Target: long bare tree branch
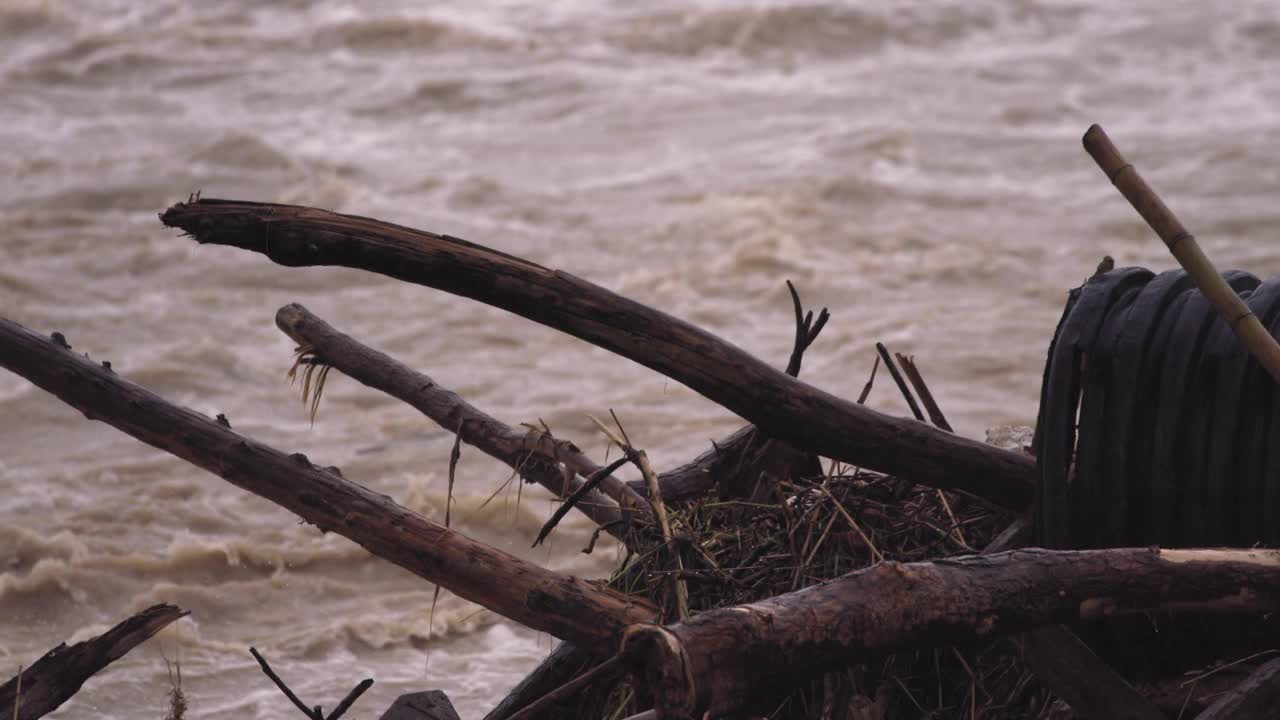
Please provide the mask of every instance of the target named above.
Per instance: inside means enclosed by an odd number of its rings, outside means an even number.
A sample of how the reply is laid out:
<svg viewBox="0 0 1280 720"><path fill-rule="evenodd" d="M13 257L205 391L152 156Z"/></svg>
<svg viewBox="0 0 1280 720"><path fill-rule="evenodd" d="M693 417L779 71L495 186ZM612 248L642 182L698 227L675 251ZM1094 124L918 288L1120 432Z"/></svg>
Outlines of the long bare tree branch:
<svg viewBox="0 0 1280 720"><path fill-rule="evenodd" d="M748 420L768 435L810 452L943 488L967 491L1008 507L1026 507L1033 493L1034 462L1030 458L945 432L916 421L890 417L802 383L710 333L562 271L555 270L454 237L415 230L372 219L297 206L204 199L174 205L160 216L166 225L183 229L199 242L226 245L262 253L275 262L289 266L335 265L364 269L484 302L568 333L633 360L682 383Z"/></svg>
<svg viewBox="0 0 1280 720"><path fill-rule="evenodd" d="M118 376L115 372L13 322L0 318L0 366L15 372L94 419L98 419L285 508L325 531L336 532L358 543L371 552L457 594L527 626L588 647L606 649L615 645L625 625L653 620L652 605L594 583L549 571L427 520L384 495L348 481L333 470L314 466L304 455L284 453L232 431L230 427L174 404Z"/></svg>
<svg viewBox="0 0 1280 720"><path fill-rule="evenodd" d="M574 472L567 474L559 466L563 456L581 452L569 443L552 439L544 433L517 430L478 409L431 378L340 332L301 305L291 304L280 308L276 315L276 325L294 340L314 353L318 362L331 366L362 383L406 402L445 429L454 432L463 427L462 439L563 498L575 492L582 484ZM618 505L600 493L590 493L575 506L598 524L621 539L625 539L627 524ZM628 508L647 516L648 506L628 485L609 476L599 486L609 494L628 504Z"/></svg>

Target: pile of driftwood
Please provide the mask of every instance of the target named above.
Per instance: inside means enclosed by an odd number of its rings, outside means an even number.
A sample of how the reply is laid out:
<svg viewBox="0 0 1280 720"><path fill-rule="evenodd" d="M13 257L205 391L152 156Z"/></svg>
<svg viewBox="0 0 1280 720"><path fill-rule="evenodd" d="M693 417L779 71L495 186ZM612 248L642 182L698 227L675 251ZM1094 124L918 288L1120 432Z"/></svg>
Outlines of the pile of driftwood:
<svg viewBox="0 0 1280 720"><path fill-rule="evenodd" d="M1080 716L1085 717L1264 717L1280 691L1280 662L1243 662L1214 679L1250 677L1234 687L1202 682L1138 690L1065 627L1131 613L1272 612L1280 605L1280 552L1264 550L1130 548L1086 550L1030 550L1036 459L952 434L926 392L919 392L935 424L887 416L798 381L802 356L827 318L804 312L795 290L796 342L788 367L781 371L704 331L569 274L452 237L307 207L193 198L168 209L160 218L199 242L245 248L287 266L335 265L367 270L478 300L581 338L676 379L751 423L684 466L660 474L617 422L599 424L622 452L606 467L549 431L511 428L413 369L333 328L298 304L279 309L276 324L300 346L296 367L314 401L331 368L406 402L467 443L504 462L565 501L538 537L546 537L566 511L580 511L626 547L627 559L608 583L561 575L468 538L295 453L281 452L234 431L226 417L211 418L168 402L71 349L63 335L44 336L0 318L0 364L80 410L273 502L470 601L564 642L485 719L545 717L816 717L827 718ZM434 694L430 702L402 701L383 717L449 717L453 711ZM645 480L632 486L613 477L624 462L636 466ZM13 682L0 689L0 718L15 710ZM17 717L40 717L19 699ZM918 391L924 386L909 362L904 364Z"/></svg>

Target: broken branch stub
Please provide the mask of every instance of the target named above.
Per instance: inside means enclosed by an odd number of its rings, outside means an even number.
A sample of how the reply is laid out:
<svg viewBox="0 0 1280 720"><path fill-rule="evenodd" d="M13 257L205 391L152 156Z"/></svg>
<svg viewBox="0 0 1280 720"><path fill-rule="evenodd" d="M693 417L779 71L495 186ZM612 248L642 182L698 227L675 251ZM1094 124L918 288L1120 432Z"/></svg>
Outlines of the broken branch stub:
<svg viewBox="0 0 1280 720"><path fill-rule="evenodd" d="M942 488L966 491L1007 507L1023 508L1032 500L1035 465L1030 458L933 428L917 421L891 417L837 397L799 381L704 330L566 273L450 236L416 230L372 219L298 206L202 199L172 206L160 216L164 224L184 230L199 242L226 245L258 252L285 266L342 266L363 269L481 301L570 334L626 357L680 382L756 425L767 435L814 453Z"/></svg>
<svg viewBox="0 0 1280 720"><path fill-rule="evenodd" d="M53 711L73 696L89 678L170 624L189 613L174 605L160 604L148 608L128 618L104 633L88 640L69 646L62 644L51 650L20 674L0 687L0 717L4 720L35 720Z"/></svg>

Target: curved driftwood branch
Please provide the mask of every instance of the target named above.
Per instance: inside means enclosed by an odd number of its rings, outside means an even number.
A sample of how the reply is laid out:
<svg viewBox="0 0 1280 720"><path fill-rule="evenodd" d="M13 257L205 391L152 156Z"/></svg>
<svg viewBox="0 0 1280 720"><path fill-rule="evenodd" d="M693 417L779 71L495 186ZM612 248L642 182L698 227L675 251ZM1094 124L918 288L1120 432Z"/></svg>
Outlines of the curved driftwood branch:
<svg viewBox="0 0 1280 720"><path fill-rule="evenodd" d="M0 719L35 720L53 711L73 696L89 678L170 624L189 613L174 605L159 604L135 614L99 636L70 646L61 644L46 654L16 677L0 687ZM17 692L19 681L21 685L20 699ZM15 712L15 698L20 702Z"/></svg>
<svg viewBox="0 0 1280 720"><path fill-rule="evenodd" d="M1036 549L909 564L888 562L806 589L743 606L707 611L675 625L629 627L621 650L646 677L661 719L730 714L745 707L750 698L787 685L838 663L848 663L872 653L983 640L1050 624L1138 611L1204 609L1228 611L1273 610L1280 606L1280 550L1184 550L1130 549L1054 551Z"/></svg>
<svg viewBox="0 0 1280 720"><path fill-rule="evenodd" d="M364 269L484 302L575 336L633 360L682 383L751 422L768 435L820 455L898 475L941 488L967 491L1007 507L1024 508L1032 498L1034 463L1030 458L945 432L916 421L887 416L802 383L710 333L562 271L558 271L454 237L424 232L371 219L297 206L203 199L175 205L160 216L166 225L183 229L199 242L227 245L261 253L285 266L333 265Z"/></svg>
<svg viewBox="0 0 1280 720"><path fill-rule="evenodd" d="M297 343L312 350L320 363L331 366L361 383L406 402L445 429L455 433L462 427L462 439L563 498L581 488L582 482L558 467L564 457L582 452L569 443L552 439L544 433L517 430L479 410L455 393L441 386L431 378L340 332L301 305L289 304L279 309L276 315L276 325ZM620 539L625 539L627 523L618 505L600 493L590 493L575 506L598 524ZM647 516L648 504L626 484L610 476L601 481L600 489L628 504L628 508Z"/></svg>
<svg viewBox="0 0 1280 720"><path fill-rule="evenodd" d="M342 534L382 558L522 624L589 647L607 649L616 643L625 625L653 620L655 612L650 604L594 583L549 571L425 519L387 497L344 479L336 470L317 467L301 454L289 455L232 431L228 426L185 408L179 407L115 374L112 370L6 319L0 319L0 364L95 419L99 419L151 445L168 452L287 509L321 529Z"/></svg>

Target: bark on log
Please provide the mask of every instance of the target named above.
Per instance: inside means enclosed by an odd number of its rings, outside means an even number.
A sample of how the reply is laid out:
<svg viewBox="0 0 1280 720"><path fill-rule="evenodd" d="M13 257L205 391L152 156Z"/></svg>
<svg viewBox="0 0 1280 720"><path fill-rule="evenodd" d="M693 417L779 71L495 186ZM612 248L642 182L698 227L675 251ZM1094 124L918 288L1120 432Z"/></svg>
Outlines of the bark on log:
<svg viewBox="0 0 1280 720"><path fill-rule="evenodd" d="M1280 550L1193 550L1117 549L1082 551L1025 550L912 564L884 563L817 586L743 606L708 611L675 625L629 627L621 651L646 678L661 719L727 714L744 708L752 696L785 687L834 665L852 662L870 653L978 641L1054 623L1149 610L1211 609L1228 611L1273 610L1280 606Z"/></svg>
<svg viewBox="0 0 1280 720"><path fill-rule="evenodd" d="M123 621L101 635L68 647L65 643L58 645L21 673L21 694L16 698L19 678L15 677L0 688L0 719L34 720L50 713L73 696L89 678L174 621L189 613L176 606L160 604L146 609ZM15 699L20 703L15 714Z"/></svg>
<svg viewBox="0 0 1280 720"><path fill-rule="evenodd" d="M302 454L288 455L235 432L228 427L191 410L176 406L117 375L113 371L11 321L0 318L0 364L95 419L100 419L146 443L166 451L293 512L323 531L334 531L362 545L373 554L398 565L465 598L524 625L604 652L615 646L625 625L652 621L656 613L650 604L594 583L549 571L427 520L385 496L348 481L332 470L315 466Z"/></svg>
<svg viewBox="0 0 1280 720"><path fill-rule="evenodd" d="M1108 718L1142 720L1164 720L1164 716L1156 706L1141 694L1065 626L1051 625L1025 633L1021 638L1024 659L1044 686L1068 703L1077 714L1084 718ZM1023 514L983 549L983 554L993 554L1023 547L1030 542L1033 535L1029 516Z"/></svg>
<svg viewBox="0 0 1280 720"><path fill-rule="evenodd" d="M1035 467L1033 459L933 428L921 422L887 416L802 383L710 333L573 276L456 238L425 232L370 219L297 206L203 199L175 205L160 216L165 225L182 229L199 242L226 245L259 252L285 266L333 265L364 269L484 302L568 333L640 363L682 383L751 422L768 435L817 454L942 488L969 492L1010 508L1024 508L1032 496Z"/></svg>
<svg viewBox="0 0 1280 720"><path fill-rule="evenodd" d="M533 480L563 499L583 485L573 472L567 473L558 466L564 456L582 453L568 442L554 440L543 433L517 430L488 415L428 377L340 332L301 305L291 304L278 309L276 325L299 345L311 347L323 363L331 366L365 385L404 401L450 432L459 433L463 441L505 463L522 476ZM627 524L620 506L600 492L591 492L575 506L608 532L625 541ZM624 483L611 477L601 482L600 488L646 518L649 510L646 502Z"/></svg>
<svg viewBox="0 0 1280 720"><path fill-rule="evenodd" d="M1274 659L1260 666L1235 688L1225 694L1197 716L1195 720L1264 720L1277 717L1277 709L1280 705L1280 659Z"/></svg>

